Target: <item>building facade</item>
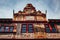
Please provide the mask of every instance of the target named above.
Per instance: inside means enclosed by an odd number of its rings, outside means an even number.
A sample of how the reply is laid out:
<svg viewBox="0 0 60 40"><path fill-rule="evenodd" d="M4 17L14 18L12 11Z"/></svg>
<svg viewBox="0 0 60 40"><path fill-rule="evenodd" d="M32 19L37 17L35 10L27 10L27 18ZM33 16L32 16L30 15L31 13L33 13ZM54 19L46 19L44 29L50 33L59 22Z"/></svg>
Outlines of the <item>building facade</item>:
<svg viewBox="0 0 60 40"><path fill-rule="evenodd" d="M0 38L7 38L5 39L9 38L13 38L15 36L16 32L16 26L13 22L12 24L12 19L8 19L10 18L6 19L7 18L4 19L1 18L0 21Z"/></svg>
<svg viewBox="0 0 60 40"><path fill-rule="evenodd" d="M23 11L18 11L18 13L14 13L14 16L13 21L19 22L17 24L17 32L18 30L17 34L21 34L19 35L23 38L36 38L34 37L38 38L38 36L40 36L41 35L44 39L45 37L45 32L44 28L45 30L45 25L47 21L46 18L46 14L42 13L39 9L39 11L36 11L35 7L31 4L27 4L25 8L24 7ZM37 33L36 34L36 32L37 32ZM40 33L42 34L39 34ZM20 38L20 37L19 36L19 38Z"/></svg>
<svg viewBox="0 0 60 40"><path fill-rule="evenodd" d="M11 38L16 39L37 39L40 38L38 39L43 38L60 38L60 37L57 36L59 34L60 30L59 31L60 27L60 20L55 20L51 19L47 20L46 17L46 13L42 13L40 10L36 11L35 7L31 4L27 4L26 7L24 7L23 11L18 11L18 13L14 13L14 10L13 13L13 19L0 19L0 35L1 33L0 38L9 38L13 39ZM56 37L52 37L54 36L56 36ZM58 34L57 35L57 33L58 33ZM52 35L53 35L53 36L52 36Z"/></svg>

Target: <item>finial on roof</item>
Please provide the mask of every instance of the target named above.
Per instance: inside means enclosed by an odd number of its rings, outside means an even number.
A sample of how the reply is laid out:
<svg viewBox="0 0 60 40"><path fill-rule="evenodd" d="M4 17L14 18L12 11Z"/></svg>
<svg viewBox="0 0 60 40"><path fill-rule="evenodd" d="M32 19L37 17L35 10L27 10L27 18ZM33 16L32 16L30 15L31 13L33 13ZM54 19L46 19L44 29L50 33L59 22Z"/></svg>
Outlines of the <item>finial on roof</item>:
<svg viewBox="0 0 60 40"><path fill-rule="evenodd" d="M47 19L47 10L45 10L46 17Z"/></svg>
<svg viewBox="0 0 60 40"><path fill-rule="evenodd" d="M13 10L13 15L14 13L14 8Z"/></svg>
<svg viewBox="0 0 60 40"><path fill-rule="evenodd" d="M47 14L47 10L45 10L45 14Z"/></svg>

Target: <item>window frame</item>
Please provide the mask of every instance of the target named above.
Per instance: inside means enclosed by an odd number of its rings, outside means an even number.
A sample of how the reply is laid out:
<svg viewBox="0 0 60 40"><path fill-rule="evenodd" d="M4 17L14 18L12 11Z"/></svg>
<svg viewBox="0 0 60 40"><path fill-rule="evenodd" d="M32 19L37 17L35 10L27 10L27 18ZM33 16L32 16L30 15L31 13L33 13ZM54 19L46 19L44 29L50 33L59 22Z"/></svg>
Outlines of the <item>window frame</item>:
<svg viewBox="0 0 60 40"><path fill-rule="evenodd" d="M25 23L26 27L26 32L24 33L30 33L29 30L30 27L29 26L28 28L29 24L32 24L32 27L31 27L33 31L33 32L31 32L32 34L34 31L33 24L32 23ZM22 26L25 24L22 24L21 27L21 34L22 32ZM30 30L31 30L31 29L30 28Z"/></svg>

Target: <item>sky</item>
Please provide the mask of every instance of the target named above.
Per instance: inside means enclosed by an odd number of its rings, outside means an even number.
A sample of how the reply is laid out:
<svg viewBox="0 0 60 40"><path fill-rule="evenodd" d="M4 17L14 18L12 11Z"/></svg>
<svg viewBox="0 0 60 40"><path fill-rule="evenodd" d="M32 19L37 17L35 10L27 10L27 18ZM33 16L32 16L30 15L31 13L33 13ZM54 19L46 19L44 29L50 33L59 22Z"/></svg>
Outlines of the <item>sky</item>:
<svg viewBox="0 0 60 40"><path fill-rule="evenodd" d="M15 11L15 13L19 11L19 10L23 10L26 5L26 4L30 3L35 7L37 11L39 10L43 12L44 14L47 9L47 15L46 13L47 19L60 19L60 0L0 0L0 18L13 18L13 8Z"/></svg>

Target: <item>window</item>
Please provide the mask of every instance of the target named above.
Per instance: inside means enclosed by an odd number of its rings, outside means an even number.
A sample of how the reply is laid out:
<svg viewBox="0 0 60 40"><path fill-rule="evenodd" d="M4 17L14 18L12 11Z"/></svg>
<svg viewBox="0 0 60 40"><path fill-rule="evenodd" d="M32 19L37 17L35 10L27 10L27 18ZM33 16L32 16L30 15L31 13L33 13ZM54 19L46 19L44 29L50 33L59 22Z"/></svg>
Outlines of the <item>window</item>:
<svg viewBox="0 0 60 40"><path fill-rule="evenodd" d="M0 33L2 31L0 26Z"/></svg>
<svg viewBox="0 0 60 40"><path fill-rule="evenodd" d="M56 32L56 28L52 28L52 32Z"/></svg>
<svg viewBox="0 0 60 40"><path fill-rule="evenodd" d="M45 25L45 31L48 33L50 33L50 29L48 25Z"/></svg>
<svg viewBox="0 0 60 40"><path fill-rule="evenodd" d="M50 33L50 28L46 28L46 32L49 33Z"/></svg>
<svg viewBox="0 0 60 40"><path fill-rule="evenodd" d="M50 24L52 28L52 32L54 33L57 32L55 27L54 24L55 23L52 23Z"/></svg>
<svg viewBox="0 0 60 40"><path fill-rule="evenodd" d="M57 33L57 31L54 25L54 23L50 23L50 24L45 26L45 31L48 33Z"/></svg>
<svg viewBox="0 0 60 40"><path fill-rule="evenodd" d="M26 24L22 24L22 31L20 32L25 33L26 33L26 27L27 25Z"/></svg>
<svg viewBox="0 0 60 40"><path fill-rule="evenodd" d="M28 32L31 33L33 32L33 26L34 25L30 24L28 26Z"/></svg>
<svg viewBox="0 0 60 40"><path fill-rule="evenodd" d="M0 28L0 32L13 32L14 27L10 27L6 26L7 27L1 26Z"/></svg>
<svg viewBox="0 0 60 40"><path fill-rule="evenodd" d="M10 27L10 32L13 32L13 27Z"/></svg>
<svg viewBox="0 0 60 40"><path fill-rule="evenodd" d="M0 32L3 32L4 31L4 27L0 27Z"/></svg>
<svg viewBox="0 0 60 40"><path fill-rule="evenodd" d="M5 32L9 32L9 27L5 27Z"/></svg>
<svg viewBox="0 0 60 40"><path fill-rule="evenodd" d="M29 32L27 33L32 33L33 31L33 25L31 24L22 24L21 32L24 33Z"/></svg>

